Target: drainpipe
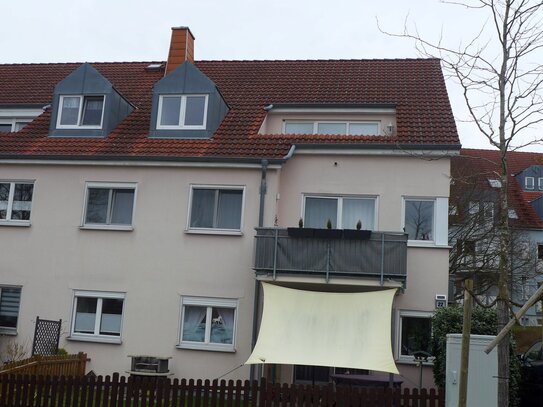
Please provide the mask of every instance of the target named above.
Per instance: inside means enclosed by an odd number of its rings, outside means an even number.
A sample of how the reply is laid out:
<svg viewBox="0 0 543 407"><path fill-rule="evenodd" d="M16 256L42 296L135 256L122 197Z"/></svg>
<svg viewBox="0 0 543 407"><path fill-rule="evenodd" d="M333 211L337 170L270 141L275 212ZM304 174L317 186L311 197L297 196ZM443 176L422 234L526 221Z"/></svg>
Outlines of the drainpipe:
<svg viewBox="0 0 543 407"><path fill-rule="evenodd" d="M264 223L264 217L265 197L267 190L266 175L267 177L268 160L264 159L261 162L262 167L261 172L261 180L259 194L260 201L259 202L259 210L258 227L263 227ZM257 338L257 327L259 310L260 294L260 285L258 280L255 275L254 303L253 308L252 335L251 344L251 351L254 350ZM261 368L260 365L251 365L250 372L250 381L255 380L255 370L257 370L257 376L260 377Z"/></svg>

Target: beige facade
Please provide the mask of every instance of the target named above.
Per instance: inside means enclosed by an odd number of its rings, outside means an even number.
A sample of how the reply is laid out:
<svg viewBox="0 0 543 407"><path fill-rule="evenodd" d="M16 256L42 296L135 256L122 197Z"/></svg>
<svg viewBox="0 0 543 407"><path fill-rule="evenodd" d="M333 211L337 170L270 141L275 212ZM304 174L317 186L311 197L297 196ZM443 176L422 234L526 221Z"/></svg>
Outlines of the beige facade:
<svg viewBox="0 0 543 407"><path fill-rule="evenodd" d="M129 355L140 354L172 357L169 368L177 377L216 378L243 364L250 354L254 301L255 278L253 268L255 227L258 223L261 168L258 164L241 166L213 164L182 165L148 164L43 164L1 164L0 179L4 181L35 181L30 226L0 226L0 245L4 253L0 277L2 284L22 286L17 336L0 338L4 346L10 339L30 346L36 317L63 321L61 345L70 352L85 351L91 359L89 368L100 374L129 370ZM267 191L264 208L264 226L297 226L304 209L304 196L370 196L376 199L376 231L402 231L403 198L409 197L448 199L449 157L427 160L417 154L354 151L337 153L299 150L281 166L270 165L267 172ZM431 312L435 310L435 294L447 294L448 246L424 243L408 247L407 286L395 298L393 346L398 357L400 321L403 312ZM234 352L186 349L179 349L182 298L187 296L235 300L237 304ZM188 232L189 205L191 185L235 186L244 188L242 226L239 234ZM124 297L121 343L97 343L73 339L72 334L74 295L78 290L122 293ZM136 187L132 230L97 230L82 228L85 204L86 184L91 183L133 183ZM319 278L301 278L293 285L334 291L375 289L380 283L374 279L331 279L328 283ZM407 379L405 386L410 387L418 385L418 371L411 360L398 358L400 371ZM435 231L446 226L447 218L436 205ZM248 378L249 367L240 367L225 378ZM276 375L282 380L292 381L292 368L284 367ZM426 368L425 382L430 385L432 373ZM288 277L276 282L288 285Z"/></svg>

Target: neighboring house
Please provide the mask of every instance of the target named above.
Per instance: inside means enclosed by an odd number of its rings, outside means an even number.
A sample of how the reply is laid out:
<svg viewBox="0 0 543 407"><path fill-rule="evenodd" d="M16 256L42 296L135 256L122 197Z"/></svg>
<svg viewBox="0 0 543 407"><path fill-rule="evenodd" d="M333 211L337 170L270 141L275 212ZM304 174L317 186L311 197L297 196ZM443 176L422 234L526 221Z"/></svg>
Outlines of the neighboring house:
<svg viewBox="0 0 543 407"><path fill-rule="evenodd" d="M462 149L460 155L451 160L451 206L450 210L451 270L453 279L458 283L469 274L474 275L476 286L482 300L490 305L495 300L498 264L498 254L499 231L496 226L499 209L499 192L502 185L500 178L500 158L498 150L482 150ZM527 152L509 152L507 157L509 175L508 182L509 220L512 233L512 242L510 250L512 266L510 287L513 301L521 305L536 291L543 278L543 154ZM541 302L527 311L522 323L529 325L541 325ZM460 284L457 284L456 297L461 296Z"/></svg>
<svg viewBox="0 0 543 407"><path fill-rule="evenodd" d="M92 359L88 367L99 373L129 370L129 355L158 355L170 358L170 370L178 377L217 378L244 363L250 355L261 309L260 281L325 292L357 292L399 287L393 306L393 326L392 347L406 387L419 386L419 370L413 359L413 351L427 350L437 295L448 293L448 210L450 159L461 148L438 59L274 61L193 61L193 36L186 27L173 29L168 62L84 63L0 65L0 112L15 122L31 110L38 117L18 131L0 134L0 244L2 248L0 314L2 332L21 342L32 339L35 317L64 320L61 346L70 351L86 351ZM300 217L308 227L355 229L357 223L374 232L369 240L288 237L285 227L298 227ZM276 365L263 372L279 381L329 379L330 370ZM286 245L282 264L273 260L276 232ZM225 377L249 378L249 367L241 367ZM431 368L424 367L425 386L433 386Z"/></svg>

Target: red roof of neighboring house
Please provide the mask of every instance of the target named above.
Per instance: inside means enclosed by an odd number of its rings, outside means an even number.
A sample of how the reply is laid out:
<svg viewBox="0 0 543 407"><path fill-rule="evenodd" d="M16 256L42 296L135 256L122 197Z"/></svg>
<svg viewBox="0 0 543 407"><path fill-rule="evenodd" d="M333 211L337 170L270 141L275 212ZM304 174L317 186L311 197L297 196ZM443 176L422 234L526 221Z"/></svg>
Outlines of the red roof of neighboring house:
<svg viewBox="0 0 543 407"><path fill-rule="evenodd" d="M217 85L230 110L220 127L211 139L153 139L148 137L153 84L163 77L163 70L145 70L151 62L109 63L92 63L136 109L106 138L84 138L78 137L48 138L50 111L47 111L20 132L0 135L0 156L17 158L38 157L148 158L181 158L190 157L279 159L286 155L293 144L334 144L357 145L361 144L459 148L459 141L440 66L438 59L406 59L402 60L326 60L304 61L198 61L194 64ZM265 107L271 104L324 104L329 105L384 104L396 106L397 130L395 136L387 136L259 135L258 131L266 115ZM51 103L53 87L81 64L75 63L57 64L24 64L0 65L0 107L16 105L45 105Z"/></svg>
<svg viewBox="0 0 543 407"><path fill-rule="evenodd" d="M451 176L455 181L451 188L451 198L457 195L454 190L459 190L465 184L471 182L480 190L485 189L489 191L493 189L487 180L500 178L500 154L498 150L467 149L462 149L459 156L451 157ZM532 165L543 165L543 153L513 151L508 153L507 157L509 177L508 188L509 207L516 211L519 219L510 219L511 225L529 228L543 228L543 223L530 202L543 195L537 192L525 192L514 176Z"/></svg>

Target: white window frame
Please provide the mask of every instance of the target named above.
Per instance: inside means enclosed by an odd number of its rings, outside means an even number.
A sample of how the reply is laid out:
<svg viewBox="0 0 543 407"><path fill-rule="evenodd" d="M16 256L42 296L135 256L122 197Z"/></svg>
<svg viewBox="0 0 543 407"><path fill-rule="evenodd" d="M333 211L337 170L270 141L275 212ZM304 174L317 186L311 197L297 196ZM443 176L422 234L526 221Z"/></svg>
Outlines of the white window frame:
<svg viewBox="0 0 543 407"><path fill-rule="evenodd" d="M527 177L529 176L525 177L525 189L528 190L534 190L535 188L535 178L533 177Z"/></svg>
<svg viewBox="0 0 543 407"><path fill-rule="evenodd" d="M402 341L403 319L404 317L419 318L426 318L431 319L435 315L435 311L423 311L403 310L399 310L398 315L396 345L396 360L399 362L415 362L414 356L410 355L402 355ZM428 362L432 363L435 358L434 355L428 359ZM431 326L430 338L434 327Z"/></svg>
<svg viewBox="0 0 543 407"><path fill-rule="evenodd" d="M543 190L543 177L538 177L538 188L539 190Z"/></svg>
<svg viewBox="0 0 543 407"><path fill-rule="evenodd" d="M489 178L488 180L489 184L492 188L501 188L502 186L501 180L499 179L493 179Z"/></svg>
<svg viewBox="0 0 543 407"><path fill-rule="evenodd" d="M74 294L72 304L72 320L70 326L70 335L68 339L73 340L94 342L113 343L118 344L122 343L123 328L125 311L126 311L126 293L122 292L92 291L82 290L74 290ZM103 299L123 299L123 310L121 315L120 334L119 336L99 334L102 311L102 303ZM75 325L77 309L77 299L81 297L88 298L98 298L97 304L95 322L95 333L91 334L75 332Z"/></svg>
<svg viewBox="0 0 543 407"><path fill-rule="evenodd" d="M137 189L137 183L131 182L86 182L85 188L84 204L80 229L116 230L125 231L132 231L134 228L134 218L136 209ZM134 195L132 211L132 219L130 225L107 224L86 223L86 219L89 191L89 189L93 188L110 189L110 190L117 189L121 189L134 190ZM111 204L108 200L108 213L109 211L109 205Z"/></svg>
<svg viewBox="0 0 543 407"><path fill-rule="evenodd" d="M382 128L381 121L377 120L363 120L359 121L353 120L346 121L336 120L316 120L318 121L310 120L284 120L282 124L282 133L286 135L286 124L303 124L312 123L313 127L313 131L312 134L322 134L318 132L318 124L346 124L346 131L345 135L349 135L350 125L353 124L377 124L377 134L367 136L380 136L382 133ZM363 135L352 135L355 136L365 136Z"/></svg>
<svg viewBox="0 0 543 407"><path fill-rule="evenodd" d="M18 118L14 117L16 118L11 118L7 119L3 118L0 118L0 124L10 124L11 126L11 132L12 132L21 131L19 130L21 129L17 130L17 125L20 124L27 124L33 121L31 120L33 119Z"/></svg>
<svg viewBox="0 0 543 407"><path fill-rule="evenodd" d="M315 194L303 194L301 216L305 223L305 216L306 200L307 198L330 199L334 199L338 201L337 205L336 222L336 229L355 229L355 225L344 228L342 224L343 206L343 199L347 199L374 200L374 214L373 225L374 225L372 230L376 231L380 229L378 229L378 201L379 197L375 195L337 195ZM325 223L319 228L326 228ZM365 229L364 225L362 225L362 229Z"/></svg>
<svg viewBox="0 0 543 407"><path fill-rule="evenodd" d="M242 235L244 226L245 203L246 191L246 186L242 185L228 185L206 184L190 184L189 199L187 213L187 225L185 231L186 233L205 234L235 235ZM192 209L193 191L196 189L204 189L227 190L235 190L242 191L241 216L239 229L209 228L205 228L191 227L191 215Z"/></svg>
<svg viewBox="0 0 543 407"><path fill-rule="evenodd" d="M209 96L208 94L161 94L159 96L157 117L156 120L156 130L177 130L181 129L186 130L205 130L207 127L207 119ZM201 125L185 125L186 105L187 97L192 97L194 96L201 97L205 97L204 109L203 124ZM163 97L180 97L181 99L179 121L179 125L162 125L160 124L162 112Z"/></svg>
<svg viewBox="0 0 543 407"><path fill-rule="evenodd" d="M106 94L86 94L84 95L60 95L58 109L57 114L57 118L56 129L102 129L106 103ZM100 122L100 125L82 125L81 123L85 97L99 97L99 96L103 97L102 114ZM76 97L80 98L77 125L61 125L62 110L63 102L64 98L73 98Z"/></svg>
<svg viewBox="0 0 543 407"><path fill-rule="evenodd" d="M18 181L10 180L0 180L0 183L10 183L10 190L8 200L8 204L6 216L6 219L0 219L0 225L19 226L31 226L32 214L33 210L32 209L33 204L35 195L35 180L22 180ZM32 195L32 199L30 202L30 220L16 220L11 219L15 189L15 184L30 184L34 186Z"/></svg>
<svg viewBox="0 0 543 407"><path fill-rule="evenodd" d="M185 349L190 349L216 351L225 352L236 352L236 347L237 325L239 306L239 300L237 299L203 297L183 296L181 298L180 318L178 344L176 348ZM212 307L230 308L234 309L233 335L232 344L219 344L210 342L212 317ZM205 339L203 342L182 341L185 312L185 306L194 306L207 307Z"/></svg>
<svg viewBox="0 0 543 407"><path fill-rule="evenodd" d="M17 335L19 322L20 318L21 303L22 301L23 287L19 285L0 285L0 298L2 294L2 290L6 288L16 288L20 289L19 307L18 311L17 320L16 326L14 328L10 327L0 326L0 335Z"/></svg>

